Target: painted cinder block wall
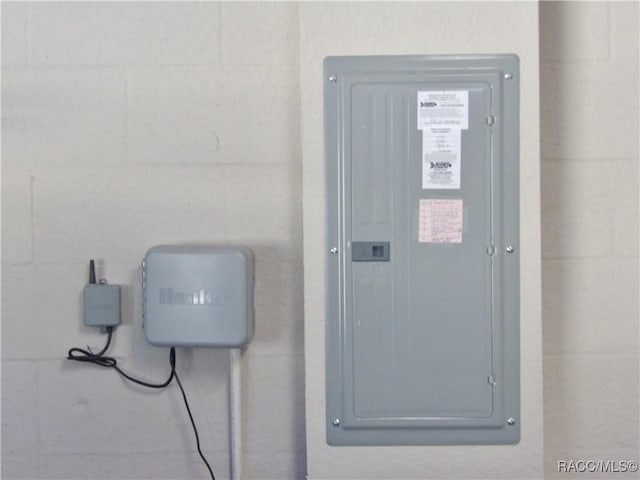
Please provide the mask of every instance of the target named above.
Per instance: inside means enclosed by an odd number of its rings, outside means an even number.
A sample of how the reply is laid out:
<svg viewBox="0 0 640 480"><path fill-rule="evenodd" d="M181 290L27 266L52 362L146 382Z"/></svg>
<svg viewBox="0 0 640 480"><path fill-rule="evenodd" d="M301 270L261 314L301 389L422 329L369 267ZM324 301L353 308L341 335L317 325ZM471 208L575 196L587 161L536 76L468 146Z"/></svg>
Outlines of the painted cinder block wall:
<svg viewBox="0 0 640 480"><path fill-rule="evenodd" d="M147 345L139 328L139 263L147 248L160 242L243 243L257 251L257 335L244 357L245 471L248 478L304 478L306 473L304 355L316 390L321 380L322 342L313 340L314 327L307 322L307 345L303 347L302 185L305 189L305 222L312 222L320 191L313 164L306 164L302 182L300 150L315 152L321 143L321 112L302 109L319 90L323 41L332 54L456 52L463 38L486 47L530 40L538 8L504 4L388 4L360 5L105 3L2 3L2 478L207 478L193 447L192 434L177 391L151 392L126 385L112 372L63 362L68 346L100 345L105 337L81 325L81 293L89 257L99 259L99 272L113 283L124 283L123 321L112 350L124 367L153 381L167 374L167 351ZM558 459L638 457L638 14L637 3L540 3L540 37L544 436L545 476L571 478L555 473ZM205 447L219 477L227 478L226 353L199 349L179 351L178 361ZM385 458L396 477L455 476L467 462L443 465L456 454L439 449L424 457L420 472L403 454ZM319 469L321 435L316 424L309 469L312 478L340 470L364 478L370 471L369 460L347 452L341 462ZM453 29L462 18L486 26L427 39L422 14ZM517 458L501 465L500 478L542 477L541 466L523 473L517 467L531 460ZM306 397L311 422L321 421L323 396ZM306 277L306 293L316 294L322 279ZM306 248L316 248L322 240L309 235ZM519 33L520 13L530 12ZM321 321L316 310L306 321ZM532 463L542 463L537 451Z"/></svg>
<svg viewBox="0 0 640 480"><path fill-rule="evenodd" d="M639 36L639 4L635 2L540 2L541 73L542 233L545 471L548 478L639 478L639 473L558 473L558 460L640 460L639 423L638 291L639 287L638 250L638 188Z"/></svg>
<svg viewBox="0 0 640 480"><path fill-rule="evenodd" d="M300 3L300 33L304 224L305 304L305 357L307 440L307 469L309 479L356 479L487 478L540 478L543 474L542 363L540 299L539 156L538 5L532 2L489 3L485 2L461 2L369 3L352 2L346 3ZM327 251L323 183L324 176L322 132L322 59L328 55L398 54L515 53L520 57L520 108L521 182L520 186L521 226L521 400L521 442L515 446L329 447L325 440L325 363L324 348L325 260Z"/></svg>
<svg viewBox="0 0 640 480"><path fill-rule="evenodd" d="M140 327L140 262L149 246L166 243L242 244L256 252L257 312L255 337L244 356L244 471L247 478L303 478L305 474L301 207L297 4L271 4L128 2L2 3L2 478L209 478L195 451L193 435L177 386L156 393L122 381L114 371L64 361L68 347L104 344L105 336L81 324L81 296L90 257L98 261L99 275L124 286L123 325L117 328L112 351L123 368L153 382L168 376L168 350L147 345ZM199 427L202 443L218 478L228 478L227 351L178 349L177 363Z"/></svg>

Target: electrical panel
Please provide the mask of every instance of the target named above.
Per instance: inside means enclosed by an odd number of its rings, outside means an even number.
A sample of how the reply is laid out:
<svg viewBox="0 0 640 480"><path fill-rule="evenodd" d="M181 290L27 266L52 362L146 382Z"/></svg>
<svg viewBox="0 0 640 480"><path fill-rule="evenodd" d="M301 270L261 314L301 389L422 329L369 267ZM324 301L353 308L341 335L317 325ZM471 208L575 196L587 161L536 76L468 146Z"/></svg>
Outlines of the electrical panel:
<svg viewBox="0 0 640 480"><path fill-rule="evenodd" d="M327 57L324 64L324 102L327 209L326 423L327 443L335 445L514 444L520 439L519 335L519 58L515 55Z"/></svg>

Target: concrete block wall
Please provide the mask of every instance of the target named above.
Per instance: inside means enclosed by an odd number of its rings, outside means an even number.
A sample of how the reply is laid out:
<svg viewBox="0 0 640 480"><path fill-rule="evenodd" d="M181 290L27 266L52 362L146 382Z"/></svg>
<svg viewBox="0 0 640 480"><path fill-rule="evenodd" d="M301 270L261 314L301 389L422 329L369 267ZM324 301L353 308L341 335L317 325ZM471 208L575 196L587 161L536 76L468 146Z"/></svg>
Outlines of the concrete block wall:
<svg viewBox="0 0 640 480"><path fill-rule="evenodd" d="M117 328L112 352L125 370L155 382L168 375L168 349L148 346L140 329L140 262L149 246L166 243L243 244L256 251L257 313L255 338L244 355L244 470L247 478L303 478L305 471L301 207L297 4L293 3L130 2L2 3L2 478L208 478L196 452L193 434L176 385L158 393L127 384L113 371L65 361L68 347L101 346L106 336L81 324L81 291L87 279L87 261L96 258L100 277L124 285L123 324ZM199 428L202 444L218 478L228 478L227 351L178 349L178 366Z"/></svg>
<svg viewBox="0 0 640 480"><path fill-rule="evenodd" d="M309 2L300 4L300 29L304 220L305 308L305 358L308 479L392 479L453 478L458 479L541 478L543 474L542 363L540 295L539 120L538 46L538 5L534 2L358 2L336 3ZM520 108L521 182L520 186L521 224L521 426L521 442L515 446L329 447L325 440L325 363L324 342L326 242L323 144L318 132L322 130L322 60L328 55L459 54L462 53L517 53L520 57Z"/></svg>
<svg viewBox="0 0 640 480"><path fill-rule="evenodd" d="M638 478L638 473L558 473L558 460L639 460L639 331L638 209L639 69L638 30L639 6L637 2L540 2L541 74L542 225L545 471L547 478Z"/></svg>
<svg viewBox="0 0 640 480"><path fill-rule="evenodd" d="M81 324L81 296L89 258L97 258L100 275L124 285L123 318L111 350L124 368L154 381L167 375L167 350L147 345L140 330L139 263L147 248L158 243L243 243L257 252L258 331L244 358L244 470L248 479L304 478L306 472L304 362L307 356L310 476L319 478L391 476L486 477L497 467L501 478L572 477L556 472L559 459L638 459L638 3L540 3L540 43L544 422L537 406L540 382L533 367L541 348L536 336L536 260L528 258L529 286L524 308L530 312L523 348L529 367L524 401L530 414L526 434L533 440L515 454L494 449L413 449L388 452L339 449L339 457L328 458L319 424L323 423L321 301L322 278L313 251L321 246L321 146L320 71L324 54L458 52L465 46L482 52L525 50L534 77L537 5L496 3L353 4L113 2L44 3L2 2L2 478L206 478L178 391L151 392L126 384L113 372L64 361L69 346L100 346L105 337ZM203 446L220 478L228 478L226 352L181 349L177 363L199 425ZM528 203L535 204L537 180L536 93L523 97L528 133L523 179ZM307 343L303 347L302 187L305 191L307 268ZM523 233L536 245L537 212L532 213ZM544 473L539 444L544 423ZM308 159L301 176L301 144ZM463 22L462 34L450 34Z"/></svg>

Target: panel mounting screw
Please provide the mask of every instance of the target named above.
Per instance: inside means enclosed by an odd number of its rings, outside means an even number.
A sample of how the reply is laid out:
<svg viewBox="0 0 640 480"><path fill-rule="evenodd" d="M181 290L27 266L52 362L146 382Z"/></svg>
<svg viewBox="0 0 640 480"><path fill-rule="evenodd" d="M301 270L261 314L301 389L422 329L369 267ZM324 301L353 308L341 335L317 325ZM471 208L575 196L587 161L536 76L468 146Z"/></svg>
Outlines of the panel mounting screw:
<svg viewBox="0 0 640 480"><path fill-rule="evenodd" d="M514 247L510 245L509 244L506 248L506 252L509 253L513 253L514 251Z"/></svg>
<svg viewBox="0 0 640 480"><path fill-rule="evenodd" d="M337 77L336 75L332 75L330 76L329 77L329 81L333 83L337 82Z"/></svg>
<svg viewBox="0 0 640 480"><path fill-rule="evenodd" d="M512 426L513 424L514 426L516 422L515 418L511 417L510 416L507 420L507 424Z"/></svg>
<svg viewBox="0 0 640 480"><path fill-rule="evenodd" d="M330 249L330 253L333 254L337 254L338 250L338 248L337 247L333 247Z"/></svg>
<svg viewBox="0 0 640 480"><path fill-rule="evenodd" d="M340 419L336 418L332 421L332 425L335 427L336 427L340 426Z"/></svg>
<svg viewBox="0 0 640 480"><path fill-rule="evenodd" d="M509 72L507 73L505 73L504 76L505 79L509 80L513 78L513 74Z"/></svg>

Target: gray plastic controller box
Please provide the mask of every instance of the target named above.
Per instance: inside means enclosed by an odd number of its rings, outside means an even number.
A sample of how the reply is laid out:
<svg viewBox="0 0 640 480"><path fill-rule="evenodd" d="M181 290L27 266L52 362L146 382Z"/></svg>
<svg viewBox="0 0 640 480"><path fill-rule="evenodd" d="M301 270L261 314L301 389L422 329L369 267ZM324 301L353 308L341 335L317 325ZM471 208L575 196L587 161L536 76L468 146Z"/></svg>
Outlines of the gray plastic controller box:
<svg viewBox="0 0 640 480"><path fill-rule="evenodd" d="M84 320L86 326L113 327L120 324L120 285L96 284L88 284L83 288Z"/></svg>
<svg viewBox="0 0 640 480"><path fill-rule="evenodd" d="M173 246L155 246L147 252L142 265L143 330L149 343L160 346L189 346L235 348L243 347L252 339L254 332L254 255L250 249L241 247Z"/></svg>

